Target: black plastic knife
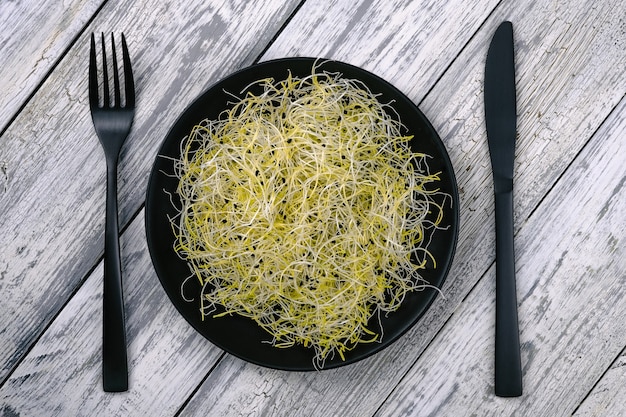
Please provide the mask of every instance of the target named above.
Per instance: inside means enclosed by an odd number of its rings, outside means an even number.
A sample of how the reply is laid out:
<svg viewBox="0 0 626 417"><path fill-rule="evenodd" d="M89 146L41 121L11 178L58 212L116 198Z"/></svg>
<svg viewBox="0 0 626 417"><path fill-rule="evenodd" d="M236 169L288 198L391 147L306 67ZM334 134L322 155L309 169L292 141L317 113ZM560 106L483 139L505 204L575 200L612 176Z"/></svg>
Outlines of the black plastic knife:
<svg viewBox="0 0 626 417"><path fill-rule="evenodd" d="M503 397L513 397L522 395L522 377L518 323L514 257L513 212L513 178L515 143L517 126L516 117L515 73L512 22L505 21L497 28L490 45L486 60L484 90L486 127L494 182L496 234L496 324L495 347L495 395Z"/></svg>

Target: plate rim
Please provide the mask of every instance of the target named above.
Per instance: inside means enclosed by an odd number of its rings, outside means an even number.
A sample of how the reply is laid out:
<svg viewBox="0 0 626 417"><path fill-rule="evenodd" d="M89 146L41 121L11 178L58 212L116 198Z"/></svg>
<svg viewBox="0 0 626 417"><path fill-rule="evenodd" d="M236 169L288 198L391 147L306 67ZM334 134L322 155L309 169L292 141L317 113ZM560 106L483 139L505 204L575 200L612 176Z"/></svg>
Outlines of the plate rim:
<svg viewBox="0 0 626 417"><path fill-rule="evenodd" d="M421 121L429 131L432 141L445 165L450 180L453 218L450 223L451 234L449 247L443 268L439 274L438 288L442 288L447 279L456 253L460 226L460 213L458 185L452 163L444 143L430 121L413 101L394 85L374 73L354 65L333 59L306 57L286 57L259 62L230 73L212 84L191 101L177 117L162 140L151 168L146 190L145 211L145 231L151 262L161 286L178 312L193 329L219 348L245 361L269 368L291 371L308 371L319 370L313 364L313 353L311 349L311 358L306 365L283 365L254 358L222 345L208 335L205 330L190 319L180 305L181 301L174 299L174 295L167 290L162 266L157 258L152 227L152 204L156 190L157 179L160 174L157 166L163 150L172 140L172 136L185 117L196 105L214 94L214 90L226 82L264 67L277 66L284 66L283 70L289 71L295 63L315 64L336 66L359 74L358 79L370 88L370 80L362 80L359 76L364 75L387 89L390 95L402 99L407 106L420 117ZM384 337L380 343L368 344L371 348L353 357L348 353L345 361L333 359L327 361L322 370L332 369L360 361L388 347L405 334L425 315L437 297L438 292L433 290L419 313L409 317L404 329L389 337ZM175 143L180 143L184 137L177 138ZM328 72L343 72L329 69ZM176 256L172 248L172 253Z"/></svg>

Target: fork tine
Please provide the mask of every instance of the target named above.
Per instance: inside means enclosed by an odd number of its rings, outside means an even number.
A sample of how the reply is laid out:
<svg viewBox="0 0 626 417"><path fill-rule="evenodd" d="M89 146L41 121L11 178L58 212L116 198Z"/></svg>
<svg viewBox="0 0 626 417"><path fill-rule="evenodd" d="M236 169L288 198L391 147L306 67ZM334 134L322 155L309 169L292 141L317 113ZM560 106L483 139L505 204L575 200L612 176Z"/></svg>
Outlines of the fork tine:
<svg viewBox="0 0 626 417"><path fill-rule="evenodd" d="M90 55L89 74L89 96L90 106L93 110L93 108L99 107L98 88L98 83L97 64L96 59L95 40L95 36L92 32L91 37Z"/></svg>
<svg viewBox="0 0 626 417"><path fill-rule="evenodd" d="M121 107L120 94L120 83L118 69L117 64L116 51L114 37L113 33L111 33L112 56L113 64L113 70L114 92L114 106Z"/></svg>
<svg viewBox="0 0 626 417"><path fill-rule="evenodd" d="M101 33L102 58L103 74L103 107L110 107L109 88L109 82L107 64L106 53L104 33Z"/></svg>
<svg viewBox="0 0 626 417"><path fill-rule="evenodd" d="M122 32L121 36L122 42L123 61L125 84L125 107L130 108L134 108L135 104L135 91L133 74L128 50L124 34Z"/></svg>

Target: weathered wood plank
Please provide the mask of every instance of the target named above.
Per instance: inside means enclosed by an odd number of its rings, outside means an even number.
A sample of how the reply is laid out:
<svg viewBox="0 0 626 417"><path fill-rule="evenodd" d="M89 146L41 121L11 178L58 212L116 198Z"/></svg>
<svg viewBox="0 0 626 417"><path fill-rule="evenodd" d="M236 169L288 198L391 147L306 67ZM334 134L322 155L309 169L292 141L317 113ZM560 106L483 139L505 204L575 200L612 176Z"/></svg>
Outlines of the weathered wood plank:
<svg viewBox="0 0 626 417"><path fill-rule="evenodd" d="M0 284L3 330L0 334L0 381L4 379L102 255L105 187L105 164L99 142L93 132L87 101L88 34L85 34L59 65L10 127L0 139L0 160L8 178L4 187L0 189L0 249ZM148 173L161 141L177 116L207 85L227 73L251 63L298 4L243 0L233 1L187 3L185 7L151 0L107 3L86 31L125 31L133 61L137 93L137 112L133 128L120 157L119 190L121 225L126 224L143 202Z"/></svg>
<svg viewBox="0 0 626 417"><path fill-rule="evenodd" d="M570 416L626 344L626 250L621 241L626 237L626 225L622 214L626 212L626 199L622 197L626 181L625 144L622 139L626 133L626 98L563 175L578 180L560 181L518 232L517 271L525 393L521 398L505 399L494 397L492 384L493 366L494 293L492 268L445 327L443 331L378 412L376 416L419 415L469 415L492 416L513 415ZM623 410L623 397L615 397L615 410ZM607 406L613 395L623 391L623 387L611 387ZM609 376L603 383L614 383L620 380ZM603 181L585 181L600 177ZM576 209L577 216L567 215ZM601 415L622 415L618 412Z"/></svg>
<svg viewBox="0 0 626 417"><path fill-rule="evenodd" d="M492 312L484 301L493 299L490 283L492 278L493 245L491 224L490 189L489 165L484 141L481 92L482 66L488 38L500 17L523 17L529 21L522 29L521 48L532 48L532 60L522 53L517 65L522 75L520 94L521 114L526 115L520 126L520 138L533 137L531 141L519 144L518 159L533 155L548 154L533 165L527 159L524 163L536 168L518 175L518 194L529 195L530 201L518 201L516 206L518 237L531 235L532 228L545 229L550 219L558 217L556 212L542 222L536 218L544 206L527 219L534 209L590 135L624 94L623 41L619 37L612 42L606 42L612 34L619 33L619 23L608 14L609 9L623 7L620 3L607 1L596 5L591 11L581 2L571 2L567 4L532 5L528 2L505 3L500 10L514 10L510 16L498 11L476 35L432 91L422 102L422 108L431 119L446 141L456 168L462 190L462 212L463 228L457 260L445 289L447 301L439 300L426 318L417 327L390 349L359 364L337 370L319 373L288 373L263 369L226 356L209 376L182 415L371 415L381 403L416 359L420 358L411 372L411 379L417 370L423 370L424 379L437 381L441 391L453 390L450 402L440 402L442 412L436 415L445 415L446 407L458 411L455 415L465 415L467 410L459 407L473 399L463 398L459 390L454 391L454 382L470 382L476 386L470 394L487 403L499 401L491 397L488 384L492 373L489 366L492 356L489 344L492 337ZM164 298L146 259L145 249L140 241L142 220L139 216L124 234L125 249L127 268L130 317L129 326L139 326L131 329L131 369L131 392L118 396L108 396L99 391L99 325L93 323L93 316L99 313L98 281L102 269L96 268L72 301L66 307L26 358L11 376L0 392L9 399L0 409L7 413L19 410L42 415L87 414L93 409L98 415L119 414L141 414L145 411L155 415L170 415L202 378L214 362L217 351L195 334L190 334L169 306L153 318L150 311L162 303ZM65 141L58 133L38 132L46 125L20 122L21 129L14 129L9 140L13 148L11 152L3 150L5 135L0 140L0 162L3 155L18 155L25 159L32 158L27 168L37 166L36 158L58 159L57 164L51 163L43 164L43 170L51 168L55 173L40 179L35 178L40 171L29 176L21 172L17 178L15 164L21 161L17 157L9 167L10 178L8 190L3 193L0 186L0 206L9 205L5 196L10 195L12 199L26 198L31 205L35 203L36 214L28 214L29 205L17 206L11 202L13 221L0 224L0 230L5 232L7 224L21 223L21 230L12 233L22 243L18 246L10 246L11 239L0 237L0 247L4 256L0 257L1 295L8 289L19 297L15 302L1 300L11 310L1 311L3 321L18 320L27 327L22 334L10 328L11 336L21 337L29 331L37 335L46 324L28 322L24 315L12 313L32 295L37 302L47 304L34 320L48 320L52 311L62 305L62 301L46 301L45 290L65 298L79 282L69 280L65 275L84 276L80 273L94 264L100 254L103 197L93 197L97 194L104 195L103 172L104 166L99 160L99 148L85 144L96 137ZM306 4L265 58L289 55L325 55L363 65L390 80L407 92L415 101L421 101L433 82L438 78L475 30L463 34L447 31L438 32L435 24L424 34L418 28L428 26L433 18L426 13L421 21L422 12L408 3L391 3L397 10L412 9L410 29L397 21L405 19L403 14L381 13L386 3L365 3L360 9L351 2L331 2L334 21L324 20L328 13L322 6ZM133 16L134 8L125 22L138 20L139 15L148 20L140 31L134 32L135 36L145 35L149 41L131 41L131 53L142 56L135 68L144 90L147 109L138 118L139 122L136 126L140 132L128 146L122 160L123 200L123 221L127 222L138 206L139 196L143 191L151 157L147 157L139 151L146 148L154 154L157 145L175 116L168 110L171 102L176 114L186 103L186 97L199 91L211 80L249 61L245 51L221 51L219 56L211 55L215 47L236 42L211 34L205 43L199 41L192 45L158 37L173 31L179 23L163 20L158 17L171 11L156 7L155 15L145 11ZM559 288L546 272L534 277L540 283L535 287L525 279L521 288L525 296L520 313L527 317L523 337L536 330L533 322L540 322L539 330L561 330L576 343L577 334L566 322L550 301L540 300L544 284L554 293ZM85 107L86 75L78 87L68 91L68 95L58 107L49 112L56 128L86 130L83 118L89 120L88 112L84 108L80 118L59 115L73 108ZM424 399L410 389L416 382L412 379L400 383L390 399L389 409L382 407L381 414L391 409L413 413L426 402L430 391L425 390ZM545 336L532 333L540 342L535 346L525 343L524 348L526 372L533 373L533 381L551 376L535 374L543 369L537 363L548 366L543 355L553 346L554 338L543 345ZM351 16L350 25L365 33L374 20L389 21L397 29L390 35L393 40L383 39L378 41L379 47L371 44L372 40L349 31L339 32L345 22L341 18L344 9L344 15ZM551 267L559 277L569 271L566 288L578 290L573 280L577 272L578 253L572 250L563 256L564 266L559 266L558 259L551 261L544 255L538 265L548 271ZM574 236L583 243L568 243L565 238L556 237L561 248L574 247L582 251L594 246L593 254L603 253L602 233L608 229L605 225L597 231L589 222L588 237ZM83 190L76 188L64 191L66 182L56 178L63 169L74 175L88 176L95 171L94 179L84 180L88 187L88 203L69 201L83 195ZM187 22L193 16L233 15L228 26L232 31L227 37L239 34L231 26L238 8L230 4L215 12L210 5L190 16L188 11L175 11L176 15ZM608 282L615 286L615 260L623 258L623 249L617 256L610 255L613 260L606 269L588 271L590 279L598 279L593 285L600 297L607 295L599 282L607 277ZM564 345L558 345L565 358L557 370L561 381L570 378L568 371L582 363L590 369L589 358L577 359L576 352L564 351ZM415 69L412 65L403 63L413 58L405 53L400 57L397 42L414 51L410 46L420 44L420 39L427 39L420 50L421 58L436 67ZM477 28L483 20L478 18L480 6L469 4L445 12L457 16L456 20L473 19ZM51 90L70 75L70 67L76 67L81 59L68 57L72 64L61 62L62 76L52 77L45 97L59 99ZM422 353L435 334L461 302L469 290L486 273L484 279L452 317L451 321L429 349ZM102 30L97 25L112 24L129 10L122 7L121 11L106 11L101 20L94 22L94 30ZM623 217L623 199L608 207L603 218L614 220ZM522 242L521 253L541 252L540 242L527 237ZM445 44L453 38L456 50L440 60L437 56L439 49L436 45ZM608 334L607 325L596 331L579 316L579 324L593 336ZM49 203L58 201L61 208L48 211L41 204L37 205L37 192ZM249 39L237 44L240 49L252 46L251 51L258 51L265 40L258 40L258 44ZM579 25L590 25L593 19L604 24L598 28L578 33L573 29ZM19 278L24 278L36 288L30 293L13 289L20 286ZM570 294L555 296L554 304L578 301L585 297L576 293L573 301L565 298ZM607 368L606 356L600 355L601 361L590 371L598 377L600 370ZM545 131L528 116L533 115L559 131ZM461 367L454 368L454 355L468 355L473 368L459 358ZM71 233L62 232L69 225L83 227L80 238ZM58 289L52 284L35 282L35 276L58 282L65 288ZM41 107L26 108L23 116L44 114ZM369 66L377 54L386 55L386 61L378 66ZM530 308L536 305L544 306L543 316L532 316ZM623 342L614 339L597 346L613 349ZM417 82L419 87L412 86L410 80L419 76L426 78L432 77L432 82ZM83 59L87 53L86 41L82 44L74 53ZM77 162L62 153L70 150L79 154L84 158ZM465 346L466 341L459 334L467 335L477 352L469 352ZM201 30L202 25L196 21L186 38L195 37L194 31ZM49 182L61 191L58 199L52 198L55 194L48 190ZM68 220L62 215L74 209L78 219ZM534 264L521 263L519 269L527 274ZM68 365L68 350L76 349L84 353L70 358ZM212 68L215 62L228 62L232 67ZM156 380L173 376L166 388ZM453 374L433 378L431 372L438 374L446 369ZM0 341L10 344L15 339L1 334ZM556 11L548 8L561 6L565 9L554 20ZM579 397L583 390L572 391L568 401ZM409 73L383 67L397 65L405 68ZM37 243L40 235L44 241L50 240L50 253L44 243ZM614 308L623 310L623 300L617 299ZM190 74L199 60L201 73ZM34 147L27 149L24 143L32 137ZM538 385L545 391L553 391L553 385ZM147 302L141 303L132 297L147 296ZM540 189L535 196L528 190L536 185ZM567 215L557 218L562 226L566 223ZM566 187L585 187L572 181ZM147 92L148 84L160 93ZM309 33L304 41L298 37L300 33ZM69 253L81 253L79 257L70 259ZM582 16L582 11L591 14L586 21ZM70 100L83 100L71 107ZM22 389L33 390L27 395L22 395ZM555 397L564 395L560 386ZM58 390L64 398L53 398ZM323 42L317 43L320 38L314 38L314 34L322 36ZM34 232L27 232L30 225L35 225ZM26 184L23 188L16 188L23 180ZM623 223L617 224L618 230L624 230ZM552 169L549 160L558 162ZM466 333L467 329L475 330L477 334ZM349 39L347 46L339 37ZM81 254L82 244L86 247L86 253ZM177 89L186 93L182 95L175 94ZM198 367L198 374L188 371ZM260 12L253 8L255 19ZM440 392L430 396L442 398ZM27 184L31 184L36 188L30 191ZM72 340L71 346L65 346L68 339ZM156 29L148 29L149 25L157 25ZM565 48L571 48L573 52L567 54ZM541 91L535 83L540 84L545 91ZM591 320L598 322L597 313ZM139 10L147 4L137 4ZM498 408L505 411L513 406ZM88 404L84 407L79 404L83 401ZM553 112L544 113L545 107ZM531 43L522 39L535 39ZM352 57L350 49L357 51ZM295 42L288 41L293 35ZM344 52L335 53L333 48ZM190 357L189 363L182 359ZM565 143L561 137L569 138ZM172 25L166 28L158 25ZM476 246L477 241L485 243ZM566 205L565 213L570 214ZM341 20L341 28L336 25ZM84 318L80 322L75 317ZM153 401L157 404L144 404ZM471 12L477 13L466 17Z"/></svg>
<svg viewBox="0 0 626 417"><path fill-rule="evenodd" d="M591 10L581 1L544 5L533 2L503 2L420 104L444 138L457 172L461 193L461 213L462 227L457 258L445 287L446 301L439 299L420 323L394 346L366 361L341 370L312 374L288 374L272 371L259 372L257 368L226 356L185 410L191 415L203 410L226 413L232 403L254 415L287 415L295 408L300 415L372 415L405 371L417 358L474 285L489 269L494 260L493 211L490 166L484 130L482 87L485 54L490 37L500 21L509 18L515 22L519 92L520 136L516 182L516 218L518 230L596 129L624 94L625 77L622 41L616 38L621 23L613 11L622 5L617 1L604 1ZM428 66L412 68L407 62L407 46L396 47L387 39L380 39L378 45L370 39L362 43L358 34L349 42L350 30L338 33L327 26L320 27L325 21L306 6L268 52L268 58L286 55L323 55L368 67L372 55L389 53L385 59L405 71L413 71L413 77L403 74L397 83L418 103L431 86L419 91L401 80L428 78ZM463 34L447 31L418 35L409 34L423 26L418 14L409 27L398 25L402 33L394 32L393 39L427 39L424 55L436 55L450 38L462 38ZM374 21L394 21L393 15L385 15L375 6L370 6L377 13L370 15L355 5L347 15L350 28L365 26ZM395 83L394 70L382 65L368 68ZM223 392L220 386L220 375L238 375L228 382L232 388ZM483 6L457 6L465 15L472 9L486 10ZM326 45L341 44L339 52ZM393 54L392 49L405 51L404 55ZM392 4L393 9L402 9L402 4ZM425 62L439 62L436 58L429 57ZM602 26L591 28L596 22L603 22ZM491 381L489 374L483 381Z"/></svg>
<svg viewBox="0 0 626 417"><path fill-rule="evenodd" d="M623 398L626 398L626 350L624 350L606 373L594 388L589 395L572 416L577 417L590 417L621 416L626 415L626 403Z"/></svg>
<svg viewBox="0 0 626 417"><path fill-rule="evenodd" d="M1 132L9 121L43 80L46 75L64 53L66 49L101 5L104 0L77 0L61 2L53 0L44 0L39 2L7 1L0 2L0 20L2 24L0 32L0 79L2 91L0 95L0 130Z"/></svg>
<svg viewBox="0 0 626 417"><path fill-rule="evenodd" d="M417 103L421 101L491 11L499 1L483 0L477 3L460 0L442 2L435 0L408 1L404 0L374 1L325 0L321 3L308 2L263 56L263 60L288 56L311 56L335 59L359 66L388 80Z"/></svg>
<svg viewBox="0 0 626 417"><path fill-rule="evenodd" d="M127 229L122 238L123 265L129 364L129 392L117 394L105 393L102 389L102 361L101 357L102 319L102 263L100 263L0 390L0 414L30 416L122 416L126 415L149 416L172 416L201 381L222 352L193 330L178 313L168 299L152 269L146 245L143 212Z"/></svg>

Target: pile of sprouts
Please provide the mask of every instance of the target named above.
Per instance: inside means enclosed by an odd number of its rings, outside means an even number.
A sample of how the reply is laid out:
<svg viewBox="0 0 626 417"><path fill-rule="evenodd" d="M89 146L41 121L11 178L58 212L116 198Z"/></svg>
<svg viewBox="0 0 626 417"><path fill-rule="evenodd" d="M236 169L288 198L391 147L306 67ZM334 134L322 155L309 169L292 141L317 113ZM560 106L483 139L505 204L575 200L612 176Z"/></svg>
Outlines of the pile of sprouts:
<svg viewBox="0 0 626 417"><path fill-rule="evenodd" d="M338 74L318 71L314 67L311 75L301 78L289 75L285 80L262 79L254 84L263 88L257 95L248 91L216 120L202 120L182 142L180 159L175 162L175 173L180 182L177 191L182 203L180 214L171 220L176 237L175 250L190 266L193 278L201 283L201 315L216 317L237 314L250 318L269 333L268 342L279 348L301 345L314 348L313 363L321 369L328 358L341 357L359 343L379 342L383 335L371 328L382 315L397 310L408 292L428 287L419 272L436 261L428 251L428 230L439 227L444 209L436 202L438 174L429 172L427 155L411 151L404 129L388 104L381 104L363 83Z"/></svg>

